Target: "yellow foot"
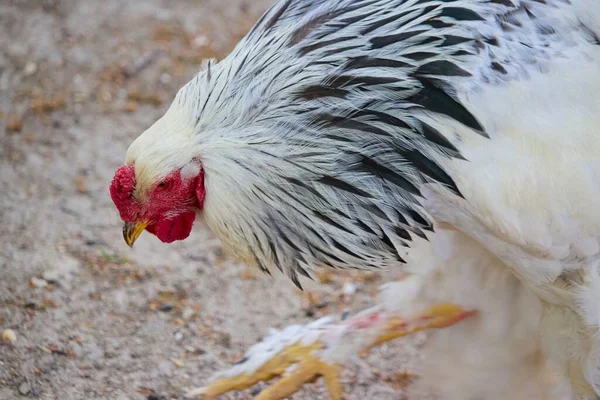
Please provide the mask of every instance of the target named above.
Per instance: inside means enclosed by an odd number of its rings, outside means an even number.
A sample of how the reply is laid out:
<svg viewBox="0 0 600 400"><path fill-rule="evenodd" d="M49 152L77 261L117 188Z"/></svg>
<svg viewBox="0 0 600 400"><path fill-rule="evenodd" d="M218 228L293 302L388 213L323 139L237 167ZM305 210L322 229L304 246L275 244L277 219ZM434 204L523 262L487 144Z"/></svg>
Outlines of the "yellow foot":
<svg viewBox="0 0 600 400"><path fill-rule="evenodd" d="M242 360L205 387L190 391L186 397L196 397L213 398L229 391L246 389L260 382L266 382L281 376L279 381L260 393L254 400L281 400L298 391L305 384L323 376L331 400L342 400L343 388L340 382L341 367L342 363L361 350L366 351L377 345L424 329L443 328L457 323L474 314L453 304L444 303L434 306L415 316L403 318L393 313L376 309L368 310L354 317L336 324L327 317L306 325L289 327L268 337L262 342L250 348Z"/></svg>
<svg viewBox="0 0 600 400"><path fill-rule="evenodd" d="M449 303L441 303L430 308L416 317L408 319L404 319L398 316L390 316L385 326L381 331L380 335L368 346L362 351L368 351L372 348L385 342L423 330L437 328L444 328L455 324L475 314L477 311L467 311L456 305Z"/></svg>
<svg viewBox="0 0 600 400"><path fill-rule="evenodd" d="M205 387L190 391L185 397L203 396L210 399L233 390L239 390L248 388L262 381L268 381L279 376L284 376L270 387L262 391L254 400L276 400L283 399L298 391L306 383L310 383L319 377L323 377L327 386L330 398L334 400L342 400L343 389L339 382L340 366L333 364L328 364L319 359L313 352L322 349L322 345L318 341L309 345L303 345L298 343L288 347L257 370L252 373L244 373L240 375L219 379ZM291 366L296 366L288 375L283 375Z"/></svg>

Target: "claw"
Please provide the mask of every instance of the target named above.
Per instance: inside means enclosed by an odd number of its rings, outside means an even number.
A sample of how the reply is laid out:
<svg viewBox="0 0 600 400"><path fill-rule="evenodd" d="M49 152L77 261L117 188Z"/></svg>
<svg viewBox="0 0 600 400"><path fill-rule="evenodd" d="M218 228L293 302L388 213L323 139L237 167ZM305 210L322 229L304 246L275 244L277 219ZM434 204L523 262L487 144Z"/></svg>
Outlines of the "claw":
<svg viewBox="0 0 600 400"><path fill-rule="evenodd" d="M268 381L279 376L283 377L273 385L260 393L254 400L273 400L284 399L299 390L305 383L309 383L322 376L326 383L331 400L340 400L344 391L339 383L340 369L338 365L325 363L312 353L319 350L323 347L319 341L309 345L295 344L285 349L252 374L245 373L240 375L221 379L214 382L205 387L189 392L186 397L202 396L210 399L232 390L241 390L252 386L262 381ZM283 376L286 371L292 366L296 366L288 375Z"/></svg>
<svg viewBox="0 0 600 400"><path fill-rule="evenodd" d="M241 365L232 369L224 376L212 382L208 386L190 391L185 397L196 397L213 398L230 391L246 389L262 381L266 382L280 376L280 380L260 393L254 400L281 400L295 393L305 384L323 376L331 400L342 400L343 388L340 382L341 364L350 349L367 351L381 343L425 329L442 328L455 324L470 316L475 315L475 311L467 311L454 304L444 303L431 307L419 315L409 318L402 318L388 311L372 310L338 324L332 324L330 320L325 318L304 326L288 327L289 331L279 332L280 337L276 335L250 349ZM253 360L264 358L265 353L273 352L273 356L255 369L243 364L253 364ZM358 338L366 340L353 343L356 337L352 332L359 333Z"/></svg>

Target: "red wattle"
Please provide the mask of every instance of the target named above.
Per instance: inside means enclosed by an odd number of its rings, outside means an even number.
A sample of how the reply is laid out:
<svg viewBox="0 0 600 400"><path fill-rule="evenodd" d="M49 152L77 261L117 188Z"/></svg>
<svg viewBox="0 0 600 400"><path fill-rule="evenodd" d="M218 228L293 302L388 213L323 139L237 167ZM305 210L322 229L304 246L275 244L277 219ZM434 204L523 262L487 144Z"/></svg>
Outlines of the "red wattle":
<svg viewBox="0 0 600 400"><path fill-rule="evenodd" d="M195 212L188 212L171 219L160 218L157 222L151 225L146 228L147 231L156 235L163 243L171 243L175 241L186 239L190 235L195 218Z"/></svg>

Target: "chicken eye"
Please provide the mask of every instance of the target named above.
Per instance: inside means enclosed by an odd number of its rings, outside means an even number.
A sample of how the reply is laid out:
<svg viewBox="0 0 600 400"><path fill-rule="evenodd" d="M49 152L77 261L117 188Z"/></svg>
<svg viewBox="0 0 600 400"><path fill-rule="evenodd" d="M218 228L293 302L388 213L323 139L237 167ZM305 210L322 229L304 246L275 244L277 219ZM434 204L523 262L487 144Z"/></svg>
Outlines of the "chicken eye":
<svg viewBox="0 0 600 400"><path fill-rule="evenodd" d="M157 186L158 188L162 189L166 188L167 184L166 181L160 181Z"/></svg>

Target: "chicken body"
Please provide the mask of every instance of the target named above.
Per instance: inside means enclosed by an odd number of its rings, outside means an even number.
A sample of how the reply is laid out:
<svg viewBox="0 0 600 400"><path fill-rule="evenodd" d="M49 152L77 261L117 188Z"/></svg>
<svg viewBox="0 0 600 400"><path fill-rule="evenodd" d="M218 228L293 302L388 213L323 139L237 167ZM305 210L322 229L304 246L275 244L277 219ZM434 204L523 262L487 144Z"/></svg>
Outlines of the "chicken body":
<svg viewBox="0 0 600 400"><path fill-rule="evenodd" d="M600 393L600 272L597 265L600 259L600 45L600 0L493 1L375 0L287 0L276 3L224 61L210 66L181 90L166 115L131 144L126 161L135 171L135 199L151 199L155 183L181 169L181 175L201 174L202 199L194 199L204 219L235 256L266 271L278 267L299 285L298 274L305 275L315 266L370 269L393 267L406 263L416 242L435 238L438 224L449 226L470 238L470 251L461 248L453 262L471 263L482 251L494 257L499 278L509 272L540 301L540 312L530 316L539 322L541 347L545 355L569 380L573 399L596 399ZM173 207L167 218L174 218L181 207ZM410 267L428 268L426 259Z"/></svg>

